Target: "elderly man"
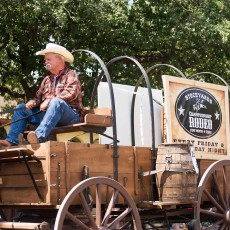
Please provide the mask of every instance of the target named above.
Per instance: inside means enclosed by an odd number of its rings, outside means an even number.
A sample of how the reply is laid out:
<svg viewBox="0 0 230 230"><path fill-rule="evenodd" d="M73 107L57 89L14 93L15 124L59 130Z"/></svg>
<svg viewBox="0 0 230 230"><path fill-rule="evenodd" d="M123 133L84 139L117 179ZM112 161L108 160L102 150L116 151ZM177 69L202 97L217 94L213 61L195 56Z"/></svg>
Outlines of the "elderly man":
<svg viewBox="0 0 230 230"><path fill-rule="evenodd" d="M38 125L37 129L28 133L27 139L30 144L45 142L48 135L55 126L63 126L81 122L80 121L83 106L82 105L82 101L81 84L75 71L71 70L66 66L65 62L73 63L74 59L73 55L64 47L53 43L49 43L44 50L38 51L35 55L43 55L44 57L46 69L51 73L44 78L34 98L29 100L26 104L21 104L16 107L19 108L23 108L15 111L12 120L13 122L27 116L29 117L27 118L11 124L8 134L5 140L0 140L0 145L7 147L14 145L18 145L18 135L24 132L27 123ZM28 116L39 111L39 110L43 113L32 116Z"/></svg>

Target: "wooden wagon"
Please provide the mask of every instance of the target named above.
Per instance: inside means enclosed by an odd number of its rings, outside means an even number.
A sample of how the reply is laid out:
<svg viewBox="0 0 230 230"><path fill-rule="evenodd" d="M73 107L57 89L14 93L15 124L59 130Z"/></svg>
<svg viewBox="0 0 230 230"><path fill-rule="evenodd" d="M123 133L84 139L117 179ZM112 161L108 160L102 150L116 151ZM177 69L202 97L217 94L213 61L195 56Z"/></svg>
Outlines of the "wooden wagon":
<svg viewBox="0 0 230 230"><path fill-rule="evenodd" d="M192 135L199 146L195 145L195 150L193 139L189 139L186 127L182 127L183 133L178 129L179 125L175 124L177 113L173 116L172 99L177 101L183 97L178 97L184 90L178 91L178 87L169 88L176 82L170 77L166 77L166 90L165 101L169 101L162 112L162 130L164 143L156 147L150 147L117 145L116 134L112 138L112 144L79 143L66 141L49 141L40 144L28 145L22 143L18 146L0 150L0 194L1 216L0 229L99 229L103 230L116 229L161 229L157 224L161 220L163 224L162 229L170 229L171 223L180 221L187 222L187 229L230 229L230 216L229 188L230 162L227 152L229 148L229 119L228 90L225 86L220 87L216 97L222 111L222 122L214 133L206 137L199 138L196 133ZM66 127L55 128L54 133L82 130L86 132L95 132L103 135L107 127L112 126L116 128L114 108L112 103L112 111L108 109L90 110L86 116L84 123ZM193 87L185 85L184 89L199 88L194 81ZM9 210L19 214L12 218L9 214ZM198 147L208 147L208 154ZM210 85L212 93L216 90L216 86ZM178 107L180 115L184 112L182 107ZM204 102L197 105L207 108ZM214 100L206 95L206 101ZM196 113L200 110L195 107ZM187 95L182 95L185 99ZM196 117L193 113L191 117Z"/></svg>

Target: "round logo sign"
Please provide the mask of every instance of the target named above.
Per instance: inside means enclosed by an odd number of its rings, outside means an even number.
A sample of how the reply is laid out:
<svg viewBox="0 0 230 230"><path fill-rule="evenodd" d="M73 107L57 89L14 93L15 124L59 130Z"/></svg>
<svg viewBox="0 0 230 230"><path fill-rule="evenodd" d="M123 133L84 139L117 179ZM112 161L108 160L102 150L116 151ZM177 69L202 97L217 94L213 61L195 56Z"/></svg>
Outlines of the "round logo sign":
<svg viewBox="0 0 230 230"><path fill-rule="evenodd" d="M192 87L184 90L178 95L175 106L175 111L176 117L179 123L183 128L186 132L195 137L204 139L209 138L215 135L218 131L221 125L222 119L222 115L220 107L218 102L215 97L206 90L194 87Z"/></svg>

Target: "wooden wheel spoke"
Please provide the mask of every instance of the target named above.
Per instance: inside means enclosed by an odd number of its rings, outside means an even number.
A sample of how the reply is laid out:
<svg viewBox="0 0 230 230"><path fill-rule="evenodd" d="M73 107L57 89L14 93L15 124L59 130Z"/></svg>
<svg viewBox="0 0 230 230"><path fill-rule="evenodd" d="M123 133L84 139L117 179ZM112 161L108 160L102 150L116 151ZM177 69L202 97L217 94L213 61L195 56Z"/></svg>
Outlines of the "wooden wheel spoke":
<svg viewBox="0 0 230 230"><path fill-rule="evenodd" d="M133 209L130 208L128 208L123 212L110 224L108 226L109 229L114 229L116 225L120 223L131 211Z"/></svg>
<svg viewBox="0 0 230 230"><path fill-rule="evenodd" d="M102 226L106 226L108 223L108 221L110 217L110 215L112 211L112 209L115 205L119 192L118 190L114 190L112 195L108 206L103 220L102 222Z"/></svg>
<svg viewBox="0 0 230 230"><path fill-rule="evenodd" d="M204 189L204 193L207 195L209 199L217 209L223 213L225 212L225 211L215 199L208 191L207 189Z"/></svg>
<svg viewBox="0 0 230 230"><path fill-rule="evenodd" d="M223 218L224 216L224 214L219 213L204 209L200 209L200 212L204 214L212 216L217 217Z"/></svg>
<svg viewBox="0 0 230 230"><path fill-rule="evenodd" d="M93 217L91 211L87 202L83 193L83 191L79 193L79 195L81 199L82 205L85 212L85 214L87 217L91 226L96 229L97 227Z"/></svg>
<svg viewBox="0 0 230 230"><path fill-rule="evenodd" d="M225 202L223 198L223 195L221 194L220 187L219 186L220 182L218 183L216 175L216 173L213 173L212 175L214 180L215 186L216 191L217 189L218 196L220 201L226 210L226 206L227 207Z"/></svg>
<svg viewBox="0 0 230 230"><path fill-rule="evenodd" d="M228 209L229 207L229 197L228 190L229 192L228 185L228 181L229 181L228 179L227 166L224 166L223 171L223 180L224 184L223 185L225 200L227 207Z"/></svg>
<svg viewBox="0 0 230 230"><path fill-rule="evenodd" d="M101 197L101 184L97 184L96 187L96 225L99 226L101 225L102 216L101 212L102 214L101 205L102 204Z"/></svg>
<svg viewBox="0 0 230 230"><path fill-rule="evenodd" d="M67 212L66 215L71 221L80 227L86 230L90 230L90 228L88 227L81 221L75 216L71 213L69 212Z"/></svg>
<svg viewBox="0 0 230 230"><path fill-rule="evenodd" d="M130 224L129 222L125 222L124 224L123 222L123 226L120 226L120 230L127 229L129 228L127 227L131 225Z"/></svg>

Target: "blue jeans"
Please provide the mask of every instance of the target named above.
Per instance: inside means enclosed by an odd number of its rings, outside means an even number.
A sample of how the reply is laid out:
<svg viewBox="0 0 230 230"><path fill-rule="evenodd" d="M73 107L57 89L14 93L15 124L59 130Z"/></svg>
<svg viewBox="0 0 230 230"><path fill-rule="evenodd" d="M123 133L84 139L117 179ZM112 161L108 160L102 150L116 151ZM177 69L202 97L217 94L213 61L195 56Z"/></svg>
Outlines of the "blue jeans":
<svg viewBox="0 0 230 230"><path fill-rule="evenodd" d="M13 145L18 145L18 133L24 133L27 123L33 124L38 126L35 132L40 142L45 142L47 137L53 128L57 126L63 126L68 125L75 124L80 122L80 118L78 114L63 100L58 98L55 98L51 100L46 111L27 118L19 121L10 125L10 128L6 139ZM12 121L13 122L17 120L30 115L39 111L39 108L34 108L30 110L21 110L15 111L13 116ZM19 104L16 108L25 108L25 104Z"/></svg>

